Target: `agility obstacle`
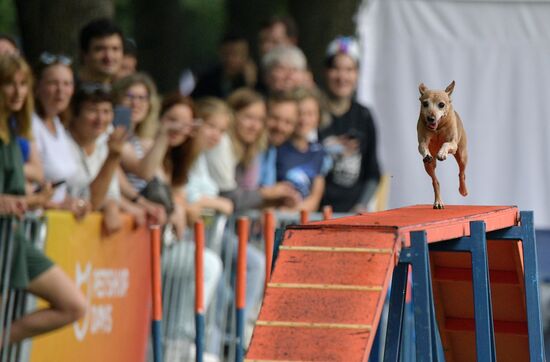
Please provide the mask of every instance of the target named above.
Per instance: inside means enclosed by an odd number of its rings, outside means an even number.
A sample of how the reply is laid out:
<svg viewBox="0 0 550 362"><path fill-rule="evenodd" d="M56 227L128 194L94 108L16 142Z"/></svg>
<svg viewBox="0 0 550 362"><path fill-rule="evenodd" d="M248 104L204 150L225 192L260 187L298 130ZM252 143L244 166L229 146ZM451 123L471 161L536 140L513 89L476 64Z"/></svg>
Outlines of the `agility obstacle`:
<svg viewBox="0 0 550 362"><path fill-rule="evenodd" d="M287 227L274 254L274 266L246 359L250 361L368 361L384 304L391 285L384 361L400 361L405 311L405 295L409 268L412 272L416 361L544 361L537 272L536 246L531 212L519 212L515 206L448 206L443 210L433 210L430 204L397 209Z"/></svg>

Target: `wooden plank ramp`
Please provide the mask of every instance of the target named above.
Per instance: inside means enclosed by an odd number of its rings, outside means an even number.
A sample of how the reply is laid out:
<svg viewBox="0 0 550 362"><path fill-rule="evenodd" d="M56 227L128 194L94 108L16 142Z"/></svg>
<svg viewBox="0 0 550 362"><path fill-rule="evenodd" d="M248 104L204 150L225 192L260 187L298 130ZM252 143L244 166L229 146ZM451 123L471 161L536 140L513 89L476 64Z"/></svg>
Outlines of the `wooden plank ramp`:
<svg viewBox="0 0 550 362"><path fill-rule="evenodd" d="M409 207L293 226L287 228L271 280L266 290L264 300L246 357L250 361L367 361L369 356L392 274L401 248L409 245L411 231L425 230L429 243L442 241L469 235L469 222L477 220L485 220L487 232L517 225L518 213L517 207L503 206L448 206L442 210L433 210L431 205L418 205ZM459 342L452 347L462 348ZM476 349L471 343L467 348Z"/></svg>

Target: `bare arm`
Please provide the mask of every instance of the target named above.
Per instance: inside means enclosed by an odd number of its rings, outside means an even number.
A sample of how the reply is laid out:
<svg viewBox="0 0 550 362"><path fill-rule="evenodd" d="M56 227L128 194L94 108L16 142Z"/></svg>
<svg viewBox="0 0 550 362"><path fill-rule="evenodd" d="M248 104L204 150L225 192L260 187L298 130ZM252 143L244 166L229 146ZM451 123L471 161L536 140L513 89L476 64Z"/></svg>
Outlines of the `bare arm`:
<svg viewBox="0 0 550 362"><path fill-rule="evenodd" d="M185 192L180 189L173 189L174 205L174 210L169 217L169 221L173 226L175 230L177 236L180 240L183 238L185 230L187 226L187 212L185 200Z"/></svg>
<svg viewBox="0 0 550 362"><path fill-rule="evenodd" d="M121 153L126 134L124 128L117 128L111 135L108 142L109 152L107 157L98 174L92 182L90 186L91 195L90 199L93 209L96 210L100 209L105 200L111 182L120 163Z"/></svg>
<svg viewBox="0 0 550 362"><path fill-rule="evenodd" d="M128 171L147 181L151 180L154 176L165 155L168 148L168 132L175 127L169 124L165 124L160 127L155 139L142 159L138 159L129 143L126 144L123 150L122 163L123 168Z"/></svg>
<svg viewBox="0 0 550 362"><path fill-rule="evenodd" d="M190 206L199 207L201 211L204 209L211 209L224 214L228 215L233 212L233 204L230 199L223 197L202 197L197 201Z"/></svg>
<svg viewBox="0 0 550 362"><path fill-rule="evenodd" d="M24 172L26 180L33 182L42 183L44 180L44 174L42 165L39 154L38 149L34 141L29 141L30 152L29 153L29 159L24 165Z"/></svg>
<svg viewBox="0 0 550 362"><path fill-rule="evenodd" d="M300 209L312 212L318 210L324 191L325 187L325 180L323 176L316 176L313 183L310 194L304 199L302 203L298 205L299 209Z"/></svg>
<svg viewBox="0 0 550 362"><path fill-rule="evenodd" d="M120 161L120 155L113 155L109 153L100 171L96 177L90 185L91 195L90 199L92 206L93 210L99 210L105 201L106 196L113 177L114 177Z"/></svg>
<svg viewBox="0 0 550 362"><path fill-rule="evenodd" d="M102 210L103 214L103 224L105 231L108 235L112 234L118 231L122 226L122 220L119 205L117 201L111 199L107 199Z"/></svg>

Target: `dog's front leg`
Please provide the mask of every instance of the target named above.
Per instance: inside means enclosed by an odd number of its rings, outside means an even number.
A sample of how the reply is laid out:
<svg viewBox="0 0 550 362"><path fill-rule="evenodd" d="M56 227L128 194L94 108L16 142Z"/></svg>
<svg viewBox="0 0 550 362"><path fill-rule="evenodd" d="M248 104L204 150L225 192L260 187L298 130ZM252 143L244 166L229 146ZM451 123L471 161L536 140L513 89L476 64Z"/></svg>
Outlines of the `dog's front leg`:
<svg viewBox="0 0 550 362"><path fill-rule="evenodd" d="M433 159L429 151L428 144L428 142L424 140L419 143L418 149L423 159L423 162L428 163L432 161Z"/></svg>
<svg viewBox="0 0 550 362"><path fill-rule="evenodd" d="M437 159L441 161L445 160L446 159L448 154L455 154L457 149L457 143L453 141L449 141L451 142L447 142L443 143L440 149L437 154Z"/></svg>

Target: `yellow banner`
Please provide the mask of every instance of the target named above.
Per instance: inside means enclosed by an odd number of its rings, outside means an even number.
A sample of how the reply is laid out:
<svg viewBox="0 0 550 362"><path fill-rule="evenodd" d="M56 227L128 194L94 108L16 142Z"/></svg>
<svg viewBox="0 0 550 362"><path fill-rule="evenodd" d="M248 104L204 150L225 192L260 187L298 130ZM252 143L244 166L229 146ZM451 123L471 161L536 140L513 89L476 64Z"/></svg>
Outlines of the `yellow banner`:
<svg viewBox="0 0 550 362"><path fill-rule="evenodd" d="M145 227L134 229L129 217L125 218L122 230L108 237L102 235L101 214L95 213L78 222L70 213L53 211L47 213L47 235L45 253L71 277L87 298L89 307L85 317L72 325L33 340L31 350L31 362L69 362L126 361L131 362L144 361L151 315L151 270L149 233Z"/></svg>

